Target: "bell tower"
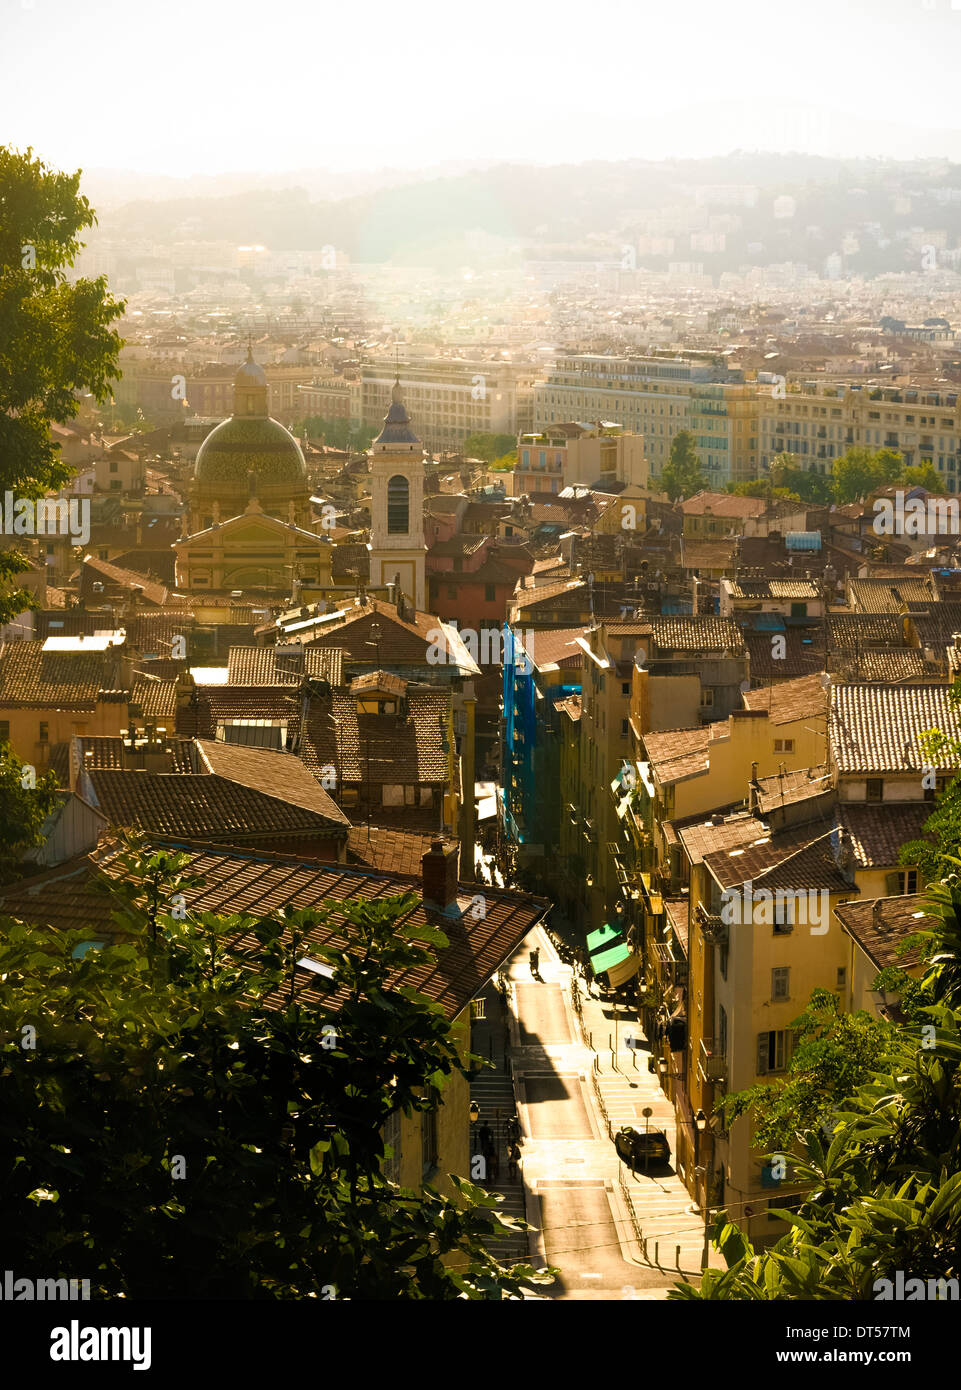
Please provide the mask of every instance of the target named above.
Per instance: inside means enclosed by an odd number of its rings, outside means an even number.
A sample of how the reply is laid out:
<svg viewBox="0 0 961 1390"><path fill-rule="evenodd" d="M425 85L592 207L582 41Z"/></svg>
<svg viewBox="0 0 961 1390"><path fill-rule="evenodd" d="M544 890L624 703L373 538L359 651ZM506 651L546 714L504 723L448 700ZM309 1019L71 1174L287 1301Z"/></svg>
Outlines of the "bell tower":
<svg viewBox="0 0 961 1390"><path fill-rule="evenodd" d="M370 583L372 588L381 588L398 578L400 589L420 611L426 608L425 543L423 516L424 472L424 452L421 442L412 429L398 377L392 390L391 402L382 430L370 449L371 493Z"/></svg>

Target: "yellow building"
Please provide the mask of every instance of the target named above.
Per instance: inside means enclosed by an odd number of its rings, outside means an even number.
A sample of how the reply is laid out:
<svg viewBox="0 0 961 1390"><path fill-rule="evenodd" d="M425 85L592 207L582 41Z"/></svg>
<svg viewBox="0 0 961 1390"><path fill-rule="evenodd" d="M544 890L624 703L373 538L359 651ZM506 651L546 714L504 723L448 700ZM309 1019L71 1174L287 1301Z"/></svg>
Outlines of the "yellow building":
<svg viewBox="0 0 961 1390"><path fill-rule="evenodd" d="M175 543L178 586L188 590L271 590L287 595L298 585L327 590L332 588L332 546L324 534L319 535L295 524L292 518L287 523L265 513L258 498L252 496L241 514L211 525Z"/></svg>

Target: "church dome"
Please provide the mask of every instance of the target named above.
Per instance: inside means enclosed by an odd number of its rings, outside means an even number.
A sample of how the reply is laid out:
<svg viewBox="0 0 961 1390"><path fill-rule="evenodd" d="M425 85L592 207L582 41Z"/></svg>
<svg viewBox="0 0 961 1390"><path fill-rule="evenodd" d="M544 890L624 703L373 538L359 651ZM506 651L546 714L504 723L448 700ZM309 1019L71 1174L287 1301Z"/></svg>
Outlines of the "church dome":
<svg viewBox="0 0 961 1390"><path fill-rule="evenodd" d="M266 415L245 416L236 414L214 428L198 450L193 479L198 483L213 484L234 484L247 489L249 473L255 474L258 485L291 484L302 487L306 485L307 469L300 446L284 426Z"/></svg>
<svg viewBox="0 0 961 1390"><path fill-rule="evenodd" d="M249 345L247 358L234 377L234 414L214 429L203 442L198 452L194 470L194 483L247 490L250 473L255 474L257 486L274 487L287 484L302 489L306 486L307 469L300 447L292 434L268 414L268 385L264 369L254 361Z"/></svg>

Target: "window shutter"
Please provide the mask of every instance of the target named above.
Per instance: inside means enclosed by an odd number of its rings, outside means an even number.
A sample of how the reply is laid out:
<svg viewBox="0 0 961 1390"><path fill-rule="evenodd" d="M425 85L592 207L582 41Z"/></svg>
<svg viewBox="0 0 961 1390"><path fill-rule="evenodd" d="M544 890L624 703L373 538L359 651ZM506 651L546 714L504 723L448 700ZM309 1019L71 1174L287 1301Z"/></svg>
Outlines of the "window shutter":
<svg viewBox="0 0 961 1390"><path fill-rule="evenodd" d="M757 1074L764 1075L768 1073L769 1036L769 1032L760 1032L758 1036L757 1069Z"/></svg>
<svg viewBox="0 0 961 1390"><path fill-rule="evenodd" d="M901 894L901 880L899 872L892 872L887 874L885 879L887 896L896 896Z"/></svg>

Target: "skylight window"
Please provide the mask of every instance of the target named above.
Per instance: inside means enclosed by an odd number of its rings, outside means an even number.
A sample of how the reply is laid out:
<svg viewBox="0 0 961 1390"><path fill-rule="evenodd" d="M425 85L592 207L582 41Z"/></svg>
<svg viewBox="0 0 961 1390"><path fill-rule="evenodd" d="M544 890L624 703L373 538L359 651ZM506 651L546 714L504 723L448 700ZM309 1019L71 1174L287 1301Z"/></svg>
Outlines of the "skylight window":
<svg viewBox="0 0 961 1390"><path fill-rule="evenodd" d="M334 974L334 969L325 963L321 962L306 956L297 961L297 967L323 976L326 978L332 978Z"/></svg>

